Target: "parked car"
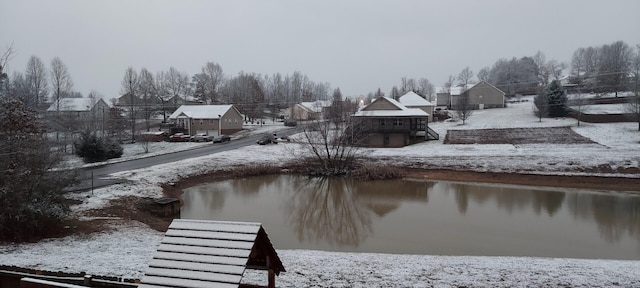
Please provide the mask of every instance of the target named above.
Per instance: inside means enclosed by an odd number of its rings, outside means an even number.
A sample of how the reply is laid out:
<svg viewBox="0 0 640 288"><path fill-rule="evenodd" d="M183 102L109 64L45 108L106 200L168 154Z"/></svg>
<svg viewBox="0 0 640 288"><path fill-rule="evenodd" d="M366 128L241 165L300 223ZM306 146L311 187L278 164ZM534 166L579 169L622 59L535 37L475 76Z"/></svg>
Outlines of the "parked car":
<svg viewBox="0 0 640 288"><path fill-rule="evenodd" d="M190 139L194 142L206 142L211 141L215 138L214 137L213 135L208 135L205 133L199 133L195 135Z"/></svg>
<svg viewBox="0 0 640 288"><path fill-rule="evenodd" d="M221 135L213 139L214 144L215 143L218 143L227 142L231 140L230 136L226 135Z"/></svg>
<svg viewBox="0 0 640 288"><path fill-rule="evenodd" d="M289 137L286 135L282 135L284 136L280 136L280 141L285 141L289 142L291 141Z"/></svg>
<svg viewBox="0 0 640 288"><path fill-rule="evenodd" d="M297 126L297 121L294 119L288 119L284 120L284 125L287 126L293 127Z"/></svg>
<svg viewBox="0 0 640 288"><path fill-rule="evenodd" d="M274 144L278 144L278 141L277 141L275 136L274 135L266 134L259 140L256 143L260 145L264 145L273 143Z"/></svg>
<svg viewBox="0 0 640 288"><path fill-rule="evenodd" d="M186 142L190 141L191 137L192 136L182 133L175 133L169 137L169 140L172 142Z"/></svg>

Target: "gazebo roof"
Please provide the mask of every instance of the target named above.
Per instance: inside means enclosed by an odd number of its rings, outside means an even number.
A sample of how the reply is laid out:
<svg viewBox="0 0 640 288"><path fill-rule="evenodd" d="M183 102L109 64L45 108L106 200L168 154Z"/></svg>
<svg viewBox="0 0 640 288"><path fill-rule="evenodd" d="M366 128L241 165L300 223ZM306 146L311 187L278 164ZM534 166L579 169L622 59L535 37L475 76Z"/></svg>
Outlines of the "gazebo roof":
<svg viewBox="0 0 640 288"><path fill-rule="evenodd" d="M285 270L265 231L260 223L176 219L171 223L138 287L142 288L157 287L239 287L245 269L270 270L277 275Z"/></svg>

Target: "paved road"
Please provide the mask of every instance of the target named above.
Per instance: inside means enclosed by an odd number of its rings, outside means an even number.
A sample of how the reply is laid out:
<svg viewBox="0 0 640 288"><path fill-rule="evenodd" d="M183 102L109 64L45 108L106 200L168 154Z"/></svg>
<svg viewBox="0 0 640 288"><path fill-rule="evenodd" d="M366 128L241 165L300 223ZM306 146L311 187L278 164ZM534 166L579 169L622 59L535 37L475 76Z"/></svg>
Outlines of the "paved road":
<svg viewBox="0 0 640 288"><path fill-rule="evenodd" d="M231 150L255 144L258 139L262 137L262 134L258 135L254 135L224 143L215 143L192 149L144 158L137 159L99 166L84 168L80 173L81 182L77 185L71 187L66 190L73 191L87 190L92 188L97 188L124 182L124 179L105 179L110 174L123 171L145 168L156 165L168 163L177 161ZM294 128L277 131L278 136L290 135L299 132L301 128ZM177 146L181 143L175 143Z"/></svg>

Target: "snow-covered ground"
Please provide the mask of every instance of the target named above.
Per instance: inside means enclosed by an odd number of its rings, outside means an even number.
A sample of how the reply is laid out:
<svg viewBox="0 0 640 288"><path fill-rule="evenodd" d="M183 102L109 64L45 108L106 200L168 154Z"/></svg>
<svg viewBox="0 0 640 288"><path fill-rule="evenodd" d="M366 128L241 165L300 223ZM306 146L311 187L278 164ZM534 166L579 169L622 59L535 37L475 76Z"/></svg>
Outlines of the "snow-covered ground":
<svg viewBox="0 0 640 288"><path fill-rule="evenodd" d="M382 163L418 167L460 169L480 171L550 174L591 175L573 168L606 165L613 168L640 166L640 134L637 130L637 123L582 124L576 128L576 119L538 119L533 114L533 101L510 104L508 108L475 111L465 125L452 121L429 124L441 136L439 141L431 141L397 149L363 149L362 153ZM475 257L344 253L296 250L278 250L287 271L276 280L279 287L461 287L528 287L532 286L605 287L615 286L640 287L640 261L633 261L533 258L527 257ZM112 230L85 236L72 236L35 243L0 246L0 263L40 269L139 278L143 274L162 235L142 224L114 219ZM71 208L75 216L82 217L85 210L103 207L109 200L129 195L161 197L162 191L159 185L179 178L241 165L263 163L284 164L306 153L300 145L293 142L276 145L254 145L231 151L204 156L196 160L190 159L112 175L132 181L74 195L83 202ZM574 131L593 140L597 144L553 145L511 145L503 144L481 145L444 145L442 141L447 130L524 127L552 127L571 126ZM612 172L601 176L640 177L640 175ZM265 133L276 125L256 127L253 133ZM140 157L145 153L134 152L131 145L126 157ZM246 279L261 281L267 276L248 274ZM188 143L165 143L164 145L182 144L193 145ZM162 148L166 152L171 148Z"/></svg>

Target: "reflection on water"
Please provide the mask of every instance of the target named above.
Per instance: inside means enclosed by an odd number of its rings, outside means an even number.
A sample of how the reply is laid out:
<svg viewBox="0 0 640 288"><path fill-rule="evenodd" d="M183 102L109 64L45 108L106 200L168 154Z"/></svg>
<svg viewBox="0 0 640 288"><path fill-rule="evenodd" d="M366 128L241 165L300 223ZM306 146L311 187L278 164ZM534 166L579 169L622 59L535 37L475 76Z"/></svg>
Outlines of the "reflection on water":
<svg viewBox="0 0 640 288"><path fill-rule="evenodd" d="M188 188L183 196L185 204L181 212L182 218L262 222L277 248L284 249L317 249L321 250L454 255L492 255L629 259L640 259L640 195L617 193L605 193L585 190L542 188L507 185L489 185L398 180L362 182L343 178L311 178L286 174L228 180Z"/></svg>
<svg viewBox="0 0 640 288"><path fill-rule="evenodd" d="M350 180L342 178L333 179L325 178L299 178L293 184L297 192L292 194L286 201L286 209L289 222L297 234L297 239L302 242L309 241L325 241L331 245L349 245L356 246L370 235L371 229L371 216L368 209L358 201Z"/></svg>

